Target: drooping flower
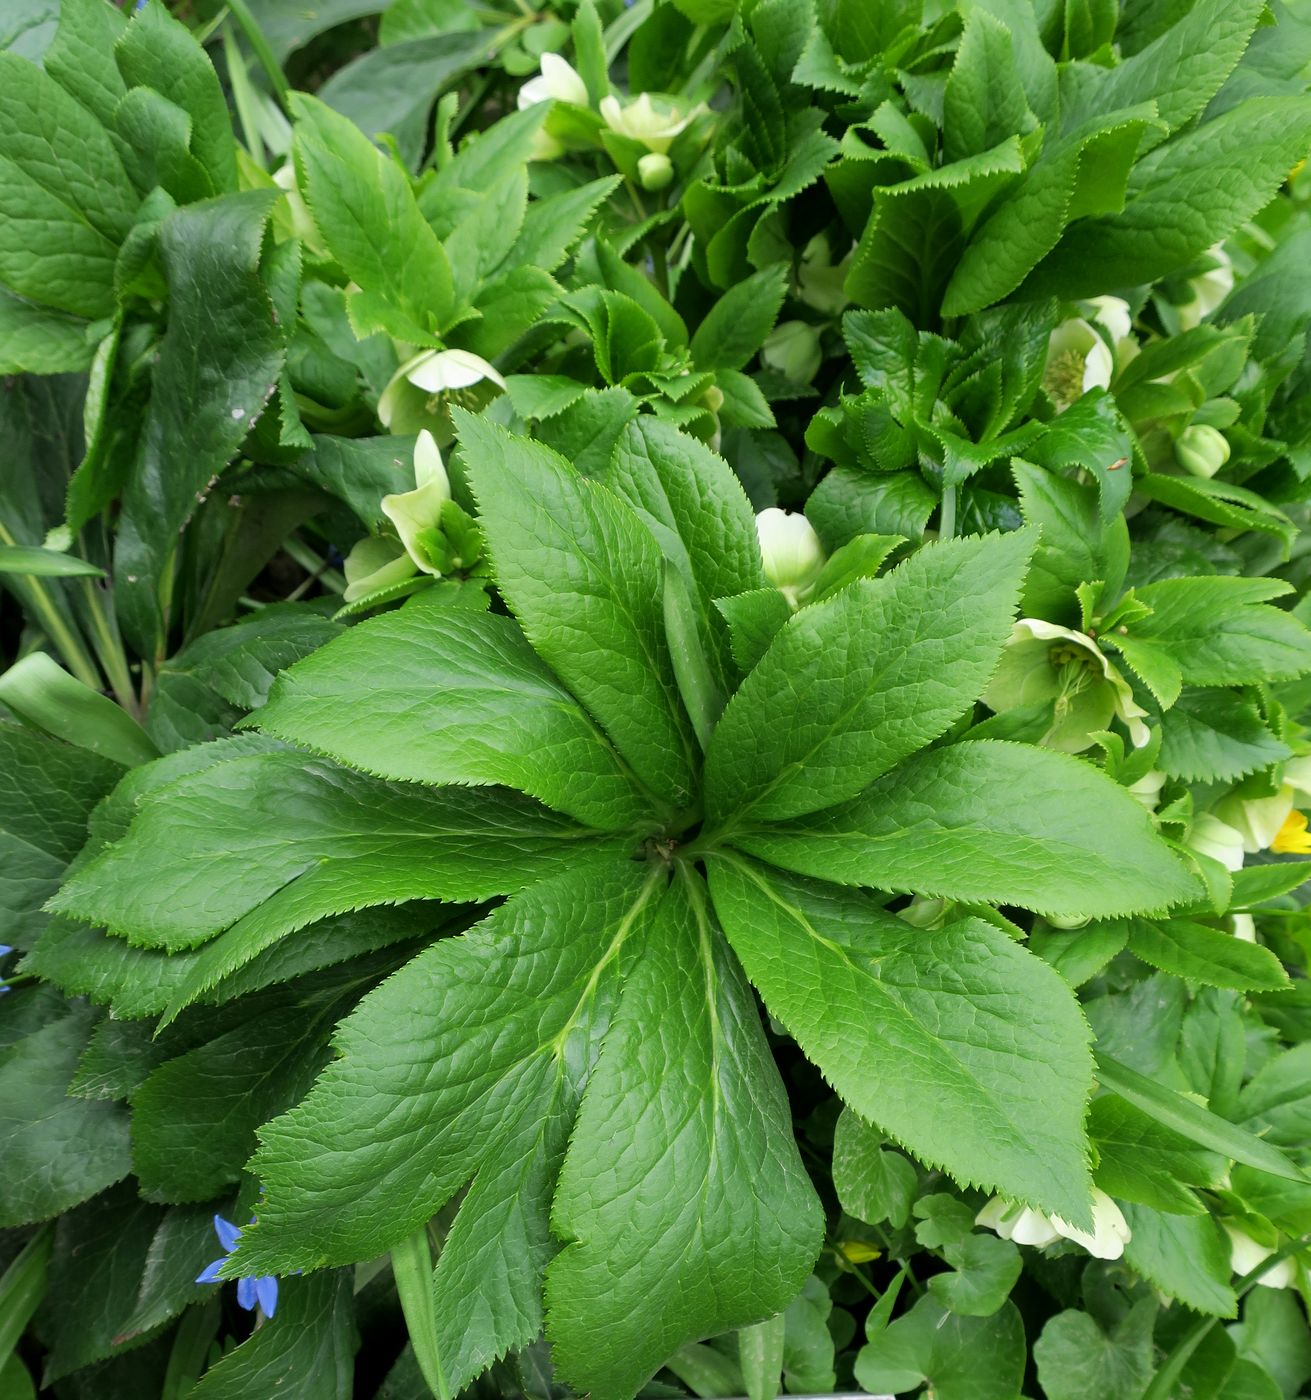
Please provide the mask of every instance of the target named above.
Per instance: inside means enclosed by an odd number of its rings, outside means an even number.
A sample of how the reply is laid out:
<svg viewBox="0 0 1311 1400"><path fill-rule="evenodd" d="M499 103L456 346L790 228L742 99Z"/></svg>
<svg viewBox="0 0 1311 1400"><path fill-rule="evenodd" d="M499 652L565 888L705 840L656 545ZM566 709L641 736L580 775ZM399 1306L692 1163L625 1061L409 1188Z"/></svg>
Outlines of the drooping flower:
<svg viewBox="0 0 1311 1400"><path fill-rule="evenodd" d="M662 101L658 104L650 93L643 93L625 106L613 95L604 96L599 105L600 114L609 129L646 147L651 152L665 156L676 137L688 127L698 113L699 108L685 113L669 102Z"/></svg>
<svg viewBox="0 0 1311 1400"><path fill-rule="evenodd" d="M1236 1275L1245 1275L1276 1253L1274 1248L1265 1247L1234 1223L1224 1220L1222 1223L1230 1241L1231 1251L1231 1270ZM1289 1256L1263 1273L1256 1281L1261 1286L1274 1289L1294 1288L1297 1281L1297 1263Z"/></svg>
<svg viewBox="0 0 1311 1400"><path fill-rule="evenodd" d="M443 571L438 561L444 553L441 542L440 525L443 506L451 499L449 481L440 452L431 434L426 430L419 432L413 456L416 487L412 491L384 496L379 507L395 527L407 554L419 570L438 577Z"/></svg>
<svg viewBox="0 0 1311 1400"><path fill-rule="evenodd" d="M1122 1257L1125 1245L1132 1237L1132 1232L1118 1205L1101 1188L1093 1188L1093 1209L1094 1227L1091 1233L1079 1230L1058 1216L1050 1216L1031 1207L1006 1203L999 1197L993 1197L977 1215L975 1223L1019 1244L1044 1247L1064 1238L1076 1243L1094 1257L1110 1260Z"/></svg>
<svg viewBox="0 0 1311 1400"><path fill-rule="evenodd" d="M1194 820L1184 840L1184 844L1188 849L1217 861L1231 871L1236 871L1242 868L1244 861L1244 839L1242 833L1212 813L1203 813Z"/></svg>
<svg viewBox="0 0 1311 1400"><path fill-rule="evenodd" d="M1105 729L1113 718L1119 718L1127 728L1134 747L1143 747L1150 739L1143 709L1134 699L1130 685L1090 636L1037 618L1016 621L996 672L981 699L996 713L1052 703L1052 723L1038 742L1057 751L1076 753L1091 746L1096 731Z"/></svg>
<svg viewBox="0 0 1311 1400"><path fill-rule="evenodd" d="M762 364L798 384L809 384L822 364L821 338L819 329L802 320L786 320L776 326L763 343L760 354Z"/></svg>
<svg viewBox="0 0 1311 1400"><path fill-rule="evenodd" d="M544 101L561 101L580 106L588 105L588 92L584 80L568 61L556 53L549 52L541 54L539 74L522 84L517 97L517 105L520 111Z"/></svg>
<svg viewBox="0 0 1311 1400"><path fill-rule="evenodd" d="M423 350L402 364L385 388L379 400L377 413L384 427L395 434L408 434L426 428L441 442L449 442L452 434L447 405L454 395L470 409L478 409L489 395L479 386L494 385L493 392L506 389L505 380L491 364L480 356L464 350Z"/></svg>
<svg viewBox="0 0 1311 1400"><path fill-rule="evenodd" d="M1114 373L1115 365L1111 349L1092 324L1080 317L1065 321L1056 327L1049 339L1043 386L1049 397L1059 410L1067 408L1090 390L1109 387Z"/></svg>
<svg viewBox="0 0 1311 1400"><path fill-rule="evenodd" d="M802 590L814 580L825 562L825 555L817 533L803 514L772 507L758 513L756 523L766 578L783 593L793 607L797 607Z"/></svg>
<svg viewBox="0 0 1311 1400"><path fill-rule="evenodd" d="M1189 281L1190 300L1174 307L1181 331L1191 329L1219 307L1233 289L1235 279L1232 262L1222 245L1215 245L1206 253L1213 266Z"/></svg>
<svg viewBox="0 0 1311 1400"><path fill-rule="evenodd" d="M275 1314L278 1296L278 1278L272 1275L242 1277L237 1280L237 1299L239 1306L250 1312L257 1307L270 1320ZM214 1217L214 1229L225 1254L207 1266L196 1279L197 1284L220 1283L219 1272L238 1243L243 1231L216 1213Z"/></svg>

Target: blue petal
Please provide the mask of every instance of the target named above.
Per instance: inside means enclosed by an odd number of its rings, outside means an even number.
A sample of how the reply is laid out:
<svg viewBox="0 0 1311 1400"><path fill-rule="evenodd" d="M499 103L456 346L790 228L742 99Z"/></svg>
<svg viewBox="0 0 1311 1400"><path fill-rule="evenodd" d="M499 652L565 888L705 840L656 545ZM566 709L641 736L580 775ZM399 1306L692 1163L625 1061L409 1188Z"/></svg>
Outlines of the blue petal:
<svg viewBox="0 0 1311 1400"><path fill-rule="evenodd" d="M254 1280L255 1289L260 1307L266 1317L271 1319L274 1315L278 1297L278 1279L273 1276L262 1276Z"/></svg>
<svg viewBox="0 0 1311 1400"><path fill-rule="evenodd" d="M226 1252L230 1253L234 1250L241 1235L240 1229L222 1217L216 1214L214 1218L214 1225L215 1231L221 1245Z"/></svg>
<svg viewBox="0 0 1311 1400"><path fill-rule="evenodd" d="M13 946L0 944L0 958L13 952Z"/></svg>
<svg viewBox="0 0 1311 1400"><path fill-rule="evenodd" d="M216 1260L207 1266L195 1280L196 1284L205 1284L221 1282L218 1272L226 1262L226 1257Z"/></svg>
<svg viewBox="0 0 1311 1400"><path fill-rule="evenodd" d="M253 1310L257 1303L256 1283L253 1278L247 1277L238 1280L237 1289L237 1300L240 1307L247 1310Z"/></svg>

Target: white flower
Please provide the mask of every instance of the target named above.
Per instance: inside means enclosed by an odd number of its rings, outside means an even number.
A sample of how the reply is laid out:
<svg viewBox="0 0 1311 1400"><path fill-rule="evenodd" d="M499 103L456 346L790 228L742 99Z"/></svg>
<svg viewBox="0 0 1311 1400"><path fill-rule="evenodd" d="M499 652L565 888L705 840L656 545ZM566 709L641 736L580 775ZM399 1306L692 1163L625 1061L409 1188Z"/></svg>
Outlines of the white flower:
<svg viewBox="0 0 1311 1400"><path fill-rule="evenodd" d="M422 350L402 364L387 385L379 400L377 412L383 426L397 432L417 431L424 425L423 418L435 405L427 404L423 398L470 388L485 381L505 390L505 380L495 368L481 357L463 350Z"/></svg>
<svg viewBox="0 0 1311 1400"><path fill-rule="evenodd" d="M683 115L669 105L657 106L649 93L642 93L625 107L612 94L603 98L599 105L600 114L610 130L647 147L649 151L665 155L673 141L692 121L697 114L697 109Z"/></svg>
<svg viewBox="0 0 1311 1400"><path fill-rule="evenodd" d="M1128 303L1121 298L1105 295L1086 299L1084 304L1092 308L1092 319L1102 326L1109 334L1113 343L1118 344L1130 336L1132 329L1132 314Z"/></svg>
<svg viewBox="0 0 1311 1400"><path fill-rule="evenodd" d="M1189 287L1192 294L1188 303L1174 307L1181 330L1191 329L1218 307L1233 289L1234 273L1231 260L1221 245L1215 245L1206 255L1217 265L1189 281Z"/></svg>
<svg viewBox="0 0 1311 1400"><path fill-rule="evenodd" d="M1161 791L1166 781L1166 774L1159 770L1152 770L1128 787L1127 791L1149 811L1154 811Z"/></svg>
<svg viewBox="0 0 1311 1400"><path fill-rule="evenodd" d="M433 560L424 537L430 532L439 531L443 505L451 499L449 482L439 450L430 432L424 430L419 433L414 452L415 490L384 496L379 504L383 512L395 527L408 556L421 571L439 577L442 571Z"/></svg>
<svg viewBox="0 0 1311 1400"><path fill-rule="evenodd" d="M579 106L588 106L588 94L585 82L569 62L556 53L542 53L539 75L522 84L517 97L517 107L522 110L545 101L560 101Z"/></svg>
<svg viewBox="0 0 1311 1400"><path fill-rule="evenodd" d="M1007 1204L999 1197L993 1197L977 1215L975 1223L1015 1243L1044 1247L1064 1237L1079 1245L1095 1257L1108 1260L1122 1257L1126 1243L1131 1239L1131 1231L1119 1207L1105 1192L1095 1188L1093 1194L1094 1229L1091 1234L1077 1229L1059 1217L1048 1215L1031 1207Z"/></svg>
<svg viewBox="0 0 1311 1400"><path fill-rule="evenodd" d="M1242 841L1242 849L1248 853L1255 853L1269 848L1293 809L1295 794L1292 785L1286 784L1274 795L1258 798L1227 797L1215 805L1215 817L1238 833Z"/></svg>
<svg viewBox="0 0 1311 1400"><path fill-rule="evenodd" d="M1233 936L1241 941L1253 943L1257 942L1255 922L1252 914L1241 913L1230 916L1231 930Z"/></svg>
<svg viewBox="0 0 1311 1400"><path fill-rule="evenodd" d="M1197 853L1214 859L1231 871L1242 869L1244 858L1244 838L1241 832L1211 813L1204 813L1195 819L1184 841L1185 846Z"/></svg>
<svg viewBox="0 0 1311 1400"><path fill-rule="evenodd" d="M1207 479L1212 478L1229 459L1231 450L1228 441L1220 431L1210 425L1194 424L1183 431L1175 443L1174 452L1176 460L1185 470L1194 476Z"/></svg>
<svg viewBox="0 0 1311 1400"><path fill-rule="evenodd" d="M1049 396L1059 409L1063 409L1094 388L1109 388L1115 367L1111 349L1099 333L1087 320L1069 319L1057 326L1050 336L1043 382Z"/></svg>
<svg viewBox="0 0 1311 1400"><path fill-rule="evenodd" d="M1274 1249L1265 1247L1235 1225L1227 1222L1222 1222L1231 1242L1231 1269L1235 1275L1245 1275L1275 1253ZM1295 1287L1297 1278L1297 1265L1293 1258L1287 1257L1261 1275L1257 1281L1261 1286L1278 1289Z"/></svg>
<svg viewBox="0 0 1311 1400"><path fill-rule="evenodd" d="M1146 712L1134 699L1130 685L1093 640L1085 634L1038 619L1017 620L998 667L981 699L997 713L1052 701L1054 721L1040 743L1063 752L1079 752L1091 746L1093 732L1105 728L1112 718L1119 718L1127 728L1134 747L1142 747L1151 739L1145 720Z"/></svg>
<svg viewBox="0 0 1311 1400"><path fill-rule="evenodd" d="M814 579L826 560L817 533L803 514L788 512L778 508L769 508L757 514L756 523L766 578L781 591L795 608L801 590Z"/></svg>

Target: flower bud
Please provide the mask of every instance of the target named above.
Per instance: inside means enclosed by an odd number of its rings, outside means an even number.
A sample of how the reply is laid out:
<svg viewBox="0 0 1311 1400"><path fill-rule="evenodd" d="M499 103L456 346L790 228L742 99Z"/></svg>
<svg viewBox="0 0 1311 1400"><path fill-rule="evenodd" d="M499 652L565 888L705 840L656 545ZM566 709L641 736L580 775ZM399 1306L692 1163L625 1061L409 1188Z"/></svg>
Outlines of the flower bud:
<svg viewBox="0 0 1311 1400"><path fill-rule="evenodd" d="M588 106L588 93L584 81L570 63L557 53L542 53L540 64L540 74L521 85L516 104L522 110L544 101L561 101L580 106Z"/></svg>
<svg viewBox="0 0 1311 1400"><path fill-rule="evenodd" d="M825 563L825 556L817 534L804 515L770 507L757 515L756 522L766 578L785 595L795 608L801 590L813 580Z"/></svg>
<svg viewBox="0 0 1311 1400"><path fill-rule="evenodd" d="M1231 1222L1223 1221L1223 1226L1230 1240L1231 1252L1231 1270L1236 1275L1245 1275L1269 1258L1276 1251L1263 1245L1246 1232ZM1296 1287L1297 1265L1292 1257L1284 1259L1261 1275L1256 1282L1261 1286L1277 1289Z"/></svg>
<svg viewBox="0 0 1311 1400"><path fill-rule="evenodd" d="M761 363L795 383L804 384L811 381L822 363L822 355L819 330L802 320L789 320L779 324L766 339L760 350Z"/></svg>
<svg viewBox="0 0 1311 1400"><path fill-rule="evenodd" d="M638 160L639 179L643 188L649 191L658 191L667 187L673 179L674 173L673 165L669 157L662 153L649 153Z"/></svg>
<svg viewBox="0 0 1311 1400"><path fill-rule="evenodd" d="M394 526L408 555L419 570L440 577L447 552L440 537L442 511L450 496L449 481L437 446L431 434L425 430L419 433L414 453L416 488L412 491L384 496L381 501L381 509Z"/></svg>
<svg viewBox="0 0 1311 1400"><path fill-rule="evenodd" d="M1175 457L1180 466L1194 476L1208 479L1214 476L1230 457L1230 448L1226 438L1219 430L1208 425L1195 424L1184 430L1175 443Z"/></svg>

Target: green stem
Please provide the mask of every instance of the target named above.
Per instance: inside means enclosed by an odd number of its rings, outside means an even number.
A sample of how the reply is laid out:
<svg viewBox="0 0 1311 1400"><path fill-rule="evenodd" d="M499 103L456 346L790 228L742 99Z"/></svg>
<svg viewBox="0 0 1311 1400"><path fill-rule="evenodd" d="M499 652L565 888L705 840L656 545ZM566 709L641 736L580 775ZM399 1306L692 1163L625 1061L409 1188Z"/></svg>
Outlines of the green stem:
<svg viewBox="0 0 1311 1400"><path fill-rule="evenodd" d="M97 692L101 690L102 678L94 663L87 654L81 641L69 627L45 587L38 578L28 575L27 582L31 605L50 639L56 647L72 674ZM16 545L16 539L4 525L0 523L0 543L10 546Z"/></svg>
<svg viewBox="0 0 1311 1400"><path fill-rule="evenodd" d="M116 625L106 607L104 593L92 580L86 579L83 584L93 631L92 642L117 701L130 715L140 718L135 690L127 660Z"/></svg>
<svg viewBox="0 0 1311 1400"><path fill-rule="evenodd" d="M953 485L944 487L940 515L939 537L945 541L954 537L956 526L957 488Z"/></svg>
<svg viewBox="0 0 1311 1400"><path fill-rule="evenodd" d="M285 75L259 25L243 0L227 0L228 11L239 27L264 71L284 112L290 117L289 88Z"/></svg>

